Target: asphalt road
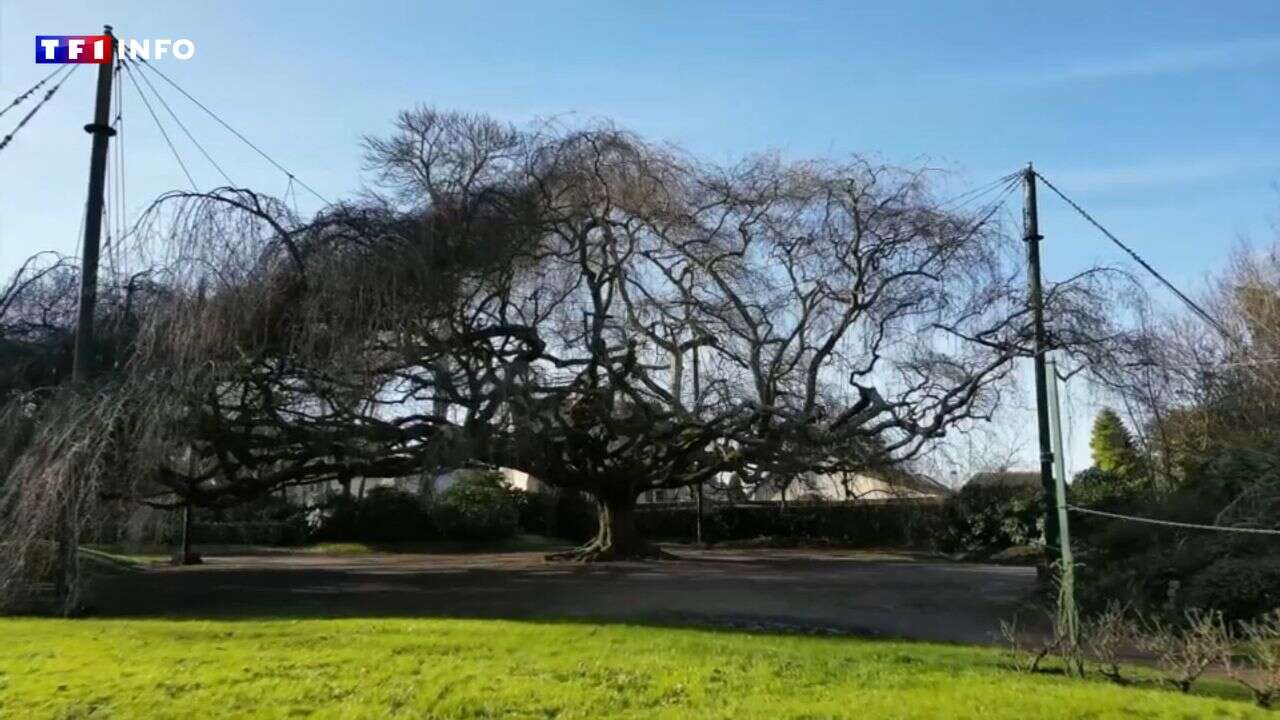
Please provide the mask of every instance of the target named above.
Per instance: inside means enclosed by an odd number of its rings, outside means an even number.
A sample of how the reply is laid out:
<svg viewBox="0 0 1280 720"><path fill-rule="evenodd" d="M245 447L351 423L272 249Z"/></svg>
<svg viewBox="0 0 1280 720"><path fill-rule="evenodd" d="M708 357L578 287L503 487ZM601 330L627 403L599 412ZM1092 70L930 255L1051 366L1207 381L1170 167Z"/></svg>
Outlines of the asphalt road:
<svg viewBox="0 0 1280 720"><path fill-rule="evenodd" d="M461 617L531 619L584 619L637 623L694 624L772 630L911 638L942 641L990 643L999 640L999 623L1020 611L1034 591L1035 575L1033 568L953 563L884 554L831 551L725 550L679 550L677 560L584 565L544 562L541 553L441 554L392 554L355 556L277 555L207 558L205 565L175 568L161 566L99 578L88 597L94 614L106 616L259 617Z"/></svg>

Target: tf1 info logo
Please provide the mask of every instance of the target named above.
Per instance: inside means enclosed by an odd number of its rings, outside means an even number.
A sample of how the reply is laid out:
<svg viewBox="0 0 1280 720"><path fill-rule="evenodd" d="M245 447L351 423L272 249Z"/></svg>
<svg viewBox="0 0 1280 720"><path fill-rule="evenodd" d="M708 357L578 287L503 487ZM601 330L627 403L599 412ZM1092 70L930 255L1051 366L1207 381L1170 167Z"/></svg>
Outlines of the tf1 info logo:
<svg viewBox="0 0 1280 720"><path fill-rule="evenodd" d="M42 64L105 64L113 61L113 48L112 37L108 35L39 35L35 37L36 62ZM169 55L180 60L187 60L194 56L196 45L189 39L174 40L161 38L141 40L118 40L118 48L126 59L138 59L145 60L158 59Z"/></svg>

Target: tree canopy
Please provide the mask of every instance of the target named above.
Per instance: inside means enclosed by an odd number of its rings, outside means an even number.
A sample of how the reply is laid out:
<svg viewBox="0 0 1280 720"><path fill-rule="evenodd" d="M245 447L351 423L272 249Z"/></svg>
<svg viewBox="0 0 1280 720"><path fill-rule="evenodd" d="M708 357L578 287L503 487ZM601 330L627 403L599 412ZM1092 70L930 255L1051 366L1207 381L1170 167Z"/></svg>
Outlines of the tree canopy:
<svg viewBox="0 0 1280 720"><path fill-rule="evenodd" d="M36 538L57 513L23 511L85 497L84 516L104 502L230 505L285 487L361 477L400 477L465 465L517 468L555 485L587 492L600 503L600 534L577 558L631 556L651 553L632 523L636 497L645 490L685 486L732 473L755 482L805 471L836 472L907 463L954 427L990 417L1010 380L1013 359L1026 356L1030 327L1019 249L992 208L952 209L931 194L929 173L855 159L792 161L762 154L728 166L711 165L608 125L518 128L486 117L419 108L401 113L391 134L365 139L367 164L376 185L362 198L302 219L282 204L242 188L165 195L156 202L135 234L148 292L122 292L129 328L115 362L102 366L94 388L71 388L39 406L9 402L4 411L32 422L32 436L0 463L24 483L6 485L0 519ZM1047 287L1046 304L1058 347L1096 351L1098 332L1107 325L1104 272L1090 271Z"/></svg>

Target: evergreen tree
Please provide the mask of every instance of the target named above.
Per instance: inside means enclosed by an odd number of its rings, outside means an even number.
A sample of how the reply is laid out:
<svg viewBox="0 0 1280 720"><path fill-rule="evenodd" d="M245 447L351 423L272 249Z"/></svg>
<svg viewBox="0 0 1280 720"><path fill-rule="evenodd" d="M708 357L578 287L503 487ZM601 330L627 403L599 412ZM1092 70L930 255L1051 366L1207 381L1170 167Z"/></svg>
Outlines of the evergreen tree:
<svg viewBox="0 0 1280 720"><path fill-rule="evenodd" d="M1141 474L1141 461L1131 434L1117 413L1109 408L1104 408L1097 416L1093 426L1090 445L1094 466L1127 482L1135 479Z"/></svg>

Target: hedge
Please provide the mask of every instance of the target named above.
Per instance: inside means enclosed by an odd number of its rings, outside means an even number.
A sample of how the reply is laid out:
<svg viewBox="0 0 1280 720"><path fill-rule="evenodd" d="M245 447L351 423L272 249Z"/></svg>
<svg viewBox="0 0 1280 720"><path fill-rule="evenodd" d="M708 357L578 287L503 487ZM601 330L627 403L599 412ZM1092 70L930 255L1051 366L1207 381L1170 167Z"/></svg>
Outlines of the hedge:
<svg viewBox="0 0 1280 720"><path fill-rule="evenodd" d="M774 503L721 505L705 508L703 525L705 542L717 542L747 540L765 537L829 542L850 547L928 547L938 533L944 516L941 505L929 503L887 502L883 503L814 504L792 504L783 508ZM641 507L637 515L639 530L649 538L690 542L695 538L696 507L679 506Z"/></svg>
<svg viewBox="0 0 1280 720"><path fill-rule="evenodd" d="M193 543L204 544L232 545L237 544L279 546L301 545L308 539L306 524L300 521L242 521L214 522L202 521L197 518L191 526ZM173 543L178 542L181 530L179 525L174 531L175 535L168 540Z"/></svg>

